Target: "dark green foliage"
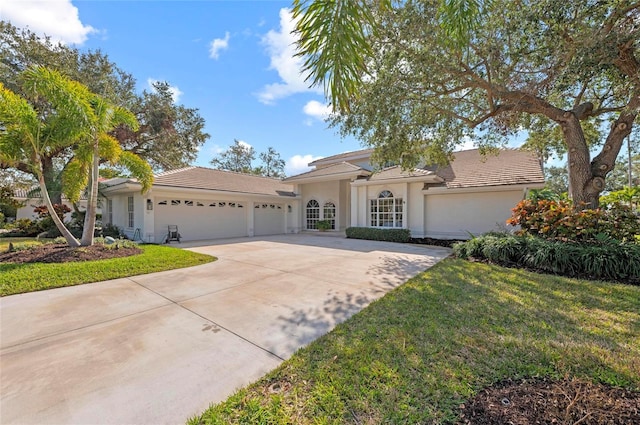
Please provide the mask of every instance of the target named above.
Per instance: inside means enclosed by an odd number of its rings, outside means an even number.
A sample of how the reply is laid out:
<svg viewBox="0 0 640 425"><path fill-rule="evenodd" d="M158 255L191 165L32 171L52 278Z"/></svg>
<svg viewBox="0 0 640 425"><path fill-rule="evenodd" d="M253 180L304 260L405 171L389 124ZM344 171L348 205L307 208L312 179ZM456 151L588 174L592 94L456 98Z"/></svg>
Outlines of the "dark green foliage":
<svg viewBox="0 0 640 425"><path fill-rule="evenodd" d="M35 236L43 231L39 225L38 221L33 220L26 218L22 218L14 221L11 225L11 229L7 236L16 237L21 236L19 237Z"/></svg>
<svg viewBox="0 0 640 425"><path fill-rule="evenodd" d="M411 239L411 235L409 229L383 229L363 227L351 227L346 229L346 234L347 238L371 240L394 242L407 243Z"/></svg>
<svg viewBox="0 0 640 425"><path fill-rule="evenodd" d="M119 227L114 225L110 223L108 223L102 227L102 229L101 233L103 237L105 237L109 236L114 238L117 239L121 238L123 235Z"/></svg>
<svg viewBox="0 0 640 425"><path fill-rule="evenodd" d="M525 235L521 236L505 234L499 235L493 234L479 237L466 242L454 245L454 254L461 258L476 258L507 266L513 266L572 277L580 277L599 280L606 280L640 285L640 245L631 243L621 243L612 239L603 238L599 243L581 244L548 240Z"/></svg>
<svg viewBox="0 0 640 425"><path fill-rule="evenodd" d="M316 224L317 229L321 231L331 230L332 228L332 222L329 220L319 220Z"/></svg>

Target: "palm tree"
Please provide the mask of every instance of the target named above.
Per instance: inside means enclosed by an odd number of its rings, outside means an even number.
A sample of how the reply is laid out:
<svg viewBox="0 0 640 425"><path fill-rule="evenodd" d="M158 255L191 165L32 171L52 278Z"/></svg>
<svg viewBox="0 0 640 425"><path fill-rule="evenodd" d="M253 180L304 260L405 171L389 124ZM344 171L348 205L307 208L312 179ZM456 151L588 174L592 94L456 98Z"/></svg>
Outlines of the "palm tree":
<svg viewBox="0 0 640 425"><path fill-rule="evenodd" d="M99 163L104 160L123 164L137 177L143 186L143 192L149 189L153 180L152 170L150 166L136 155L124 152L116 139L108 133L121 125L125 125L135 131L139 128L134 114L124 108L113 105L101 97L94 95L91 101L92 107L96 120L86 144L81 144L75 159L81 162L77 168L81 169L88 168L89 172L83 175L88 177L89 189L89 194L82 235L80 244L84 246L92 245L96 218L99 180Z"/></svg>
<svg viewBox="0 0 640 425"><path fill-rule="evenodd" d="M7 89L0 82L0 161L10 165L23 161L28 162L32 168L33 173L37 178L43 200L56 226L70 246L80 246L79 242L66 227L54 210L45 181L42 164L42 155L49 149L70 147L86 136L91 125L93 113L89 102L90 94L87 88L76 82L67 79L58 73L44 68L30 68L21 75L23 87L31 102Z"/></svg>
<svg viewBox="0 0 640 425"><path fill-rule="evenodd" d="M21 76L23 90L28 98L24 98L7 89L0 83L0 162L10 165L22 162L29 163L37 178L44 202L56 226L71 247L92 244L97 204L98 168L101 158L127 166L134 176L138 177L147 191L153 180L151 167L134 154L124 154L119 144L107 132L122 124L138 127L132 113L115 106L89 91L84 85L66 78L57 72L43 67L33 67L23 72ZM42 158L47 151L61 148L69 150L73 158L63 172L63 191L72 201L77 199L90 181L90 193L82 241L78 241L55 213L47 188L43 171Z"/></svg>
<svg viewBox="0 0 640 425"><path fill-rule="evenodd" d="M297 55L304 58L303 72L307 73L307 79L311 86L324 85L325 94L329 99L334 112L348 113L350 109L350 102L357 98L363 79L368 78L367 61L374 53L368 37L369 33L376 33L379 23L377 14L392 9L394 3L390 0L379 0L373 4L359 0L293 0L293 16L296 22L295 32L300 36L297 45ZM461 48L468 42L470 31L477 23L483 7L490 7L492 0L439 0L439 22L448 35L450 42Z"/></svg>

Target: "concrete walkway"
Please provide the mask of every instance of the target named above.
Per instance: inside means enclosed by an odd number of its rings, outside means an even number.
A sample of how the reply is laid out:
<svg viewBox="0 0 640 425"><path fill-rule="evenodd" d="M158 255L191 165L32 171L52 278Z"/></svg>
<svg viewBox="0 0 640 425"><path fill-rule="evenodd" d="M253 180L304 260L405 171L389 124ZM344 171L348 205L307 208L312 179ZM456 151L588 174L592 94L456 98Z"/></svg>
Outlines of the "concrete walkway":
<svg viewBox="0 0 640 425"><path fill-rule="evenodd" d="M183 424L187 418L201 413L210 403L223 400L238 388L258 379L300 348L322 335L387 292L448 255L450 250L439 248L365 241L315 235L282 235L262 238L247 238L180 245L196 251L218 256L218 261L196 267L0 298L0 423L67 424Z"/></svg>

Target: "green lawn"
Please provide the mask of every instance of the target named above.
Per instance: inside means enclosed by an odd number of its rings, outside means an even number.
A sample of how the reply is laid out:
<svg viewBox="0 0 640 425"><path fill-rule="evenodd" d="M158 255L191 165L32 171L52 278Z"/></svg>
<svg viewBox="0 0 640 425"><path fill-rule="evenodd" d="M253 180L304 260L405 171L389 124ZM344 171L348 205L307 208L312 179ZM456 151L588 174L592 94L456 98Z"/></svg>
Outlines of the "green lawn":
<svg viewBox="0 0 640 425"><path fill-rule="evenodd" d="M301 350L260 381L238 392L223 403L213 406L200 417L190 419L189 424L379 424L451 423L456 421L459 405L483 387L510 377L550 376L556 378L575 377L640 391L640 287L563 278L459 260L447 259L387 295L329 333Z"/></svg>
<svg viewBox="0 0 640 425"><path fill-rule="evenodd" d="M52 288L68 286L149 273L192 266L214 261L214 257L172 247L156 245L140 245L143 253L128 257L94 261L47 264L42 263L24 264L0 263L0 296L4 296ZM9 239L0 239L0 251L7 250ZM12 238L10 242L19 243L33 243L28 240L19 240Z"/></svg>

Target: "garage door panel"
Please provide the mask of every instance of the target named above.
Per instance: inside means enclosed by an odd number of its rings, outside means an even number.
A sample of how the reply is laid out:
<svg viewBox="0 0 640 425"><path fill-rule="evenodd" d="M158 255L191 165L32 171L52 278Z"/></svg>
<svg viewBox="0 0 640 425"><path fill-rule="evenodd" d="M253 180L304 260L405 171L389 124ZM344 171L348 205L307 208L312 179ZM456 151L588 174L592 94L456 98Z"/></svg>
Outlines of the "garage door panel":
<svg viewBox="0 0 640 425"><path fill-rule="evenodd" d="M158 241L167 233L167 225L177 225L182 238L186 240L199 240L247 236L246 212L247 208L245 203L233 201L203 200L194 201L173 199L175 200L161 200L157 205L155 217L155 234Z"/></svg>
<svg viewBox="0 0 640 425"><path fill-rule="evenodd" d="M285 214L284 216L285 209L283 205L279 204L265 204L257 204L253 209L254 213L254 235L261 236L285 233Z"/></svg>

